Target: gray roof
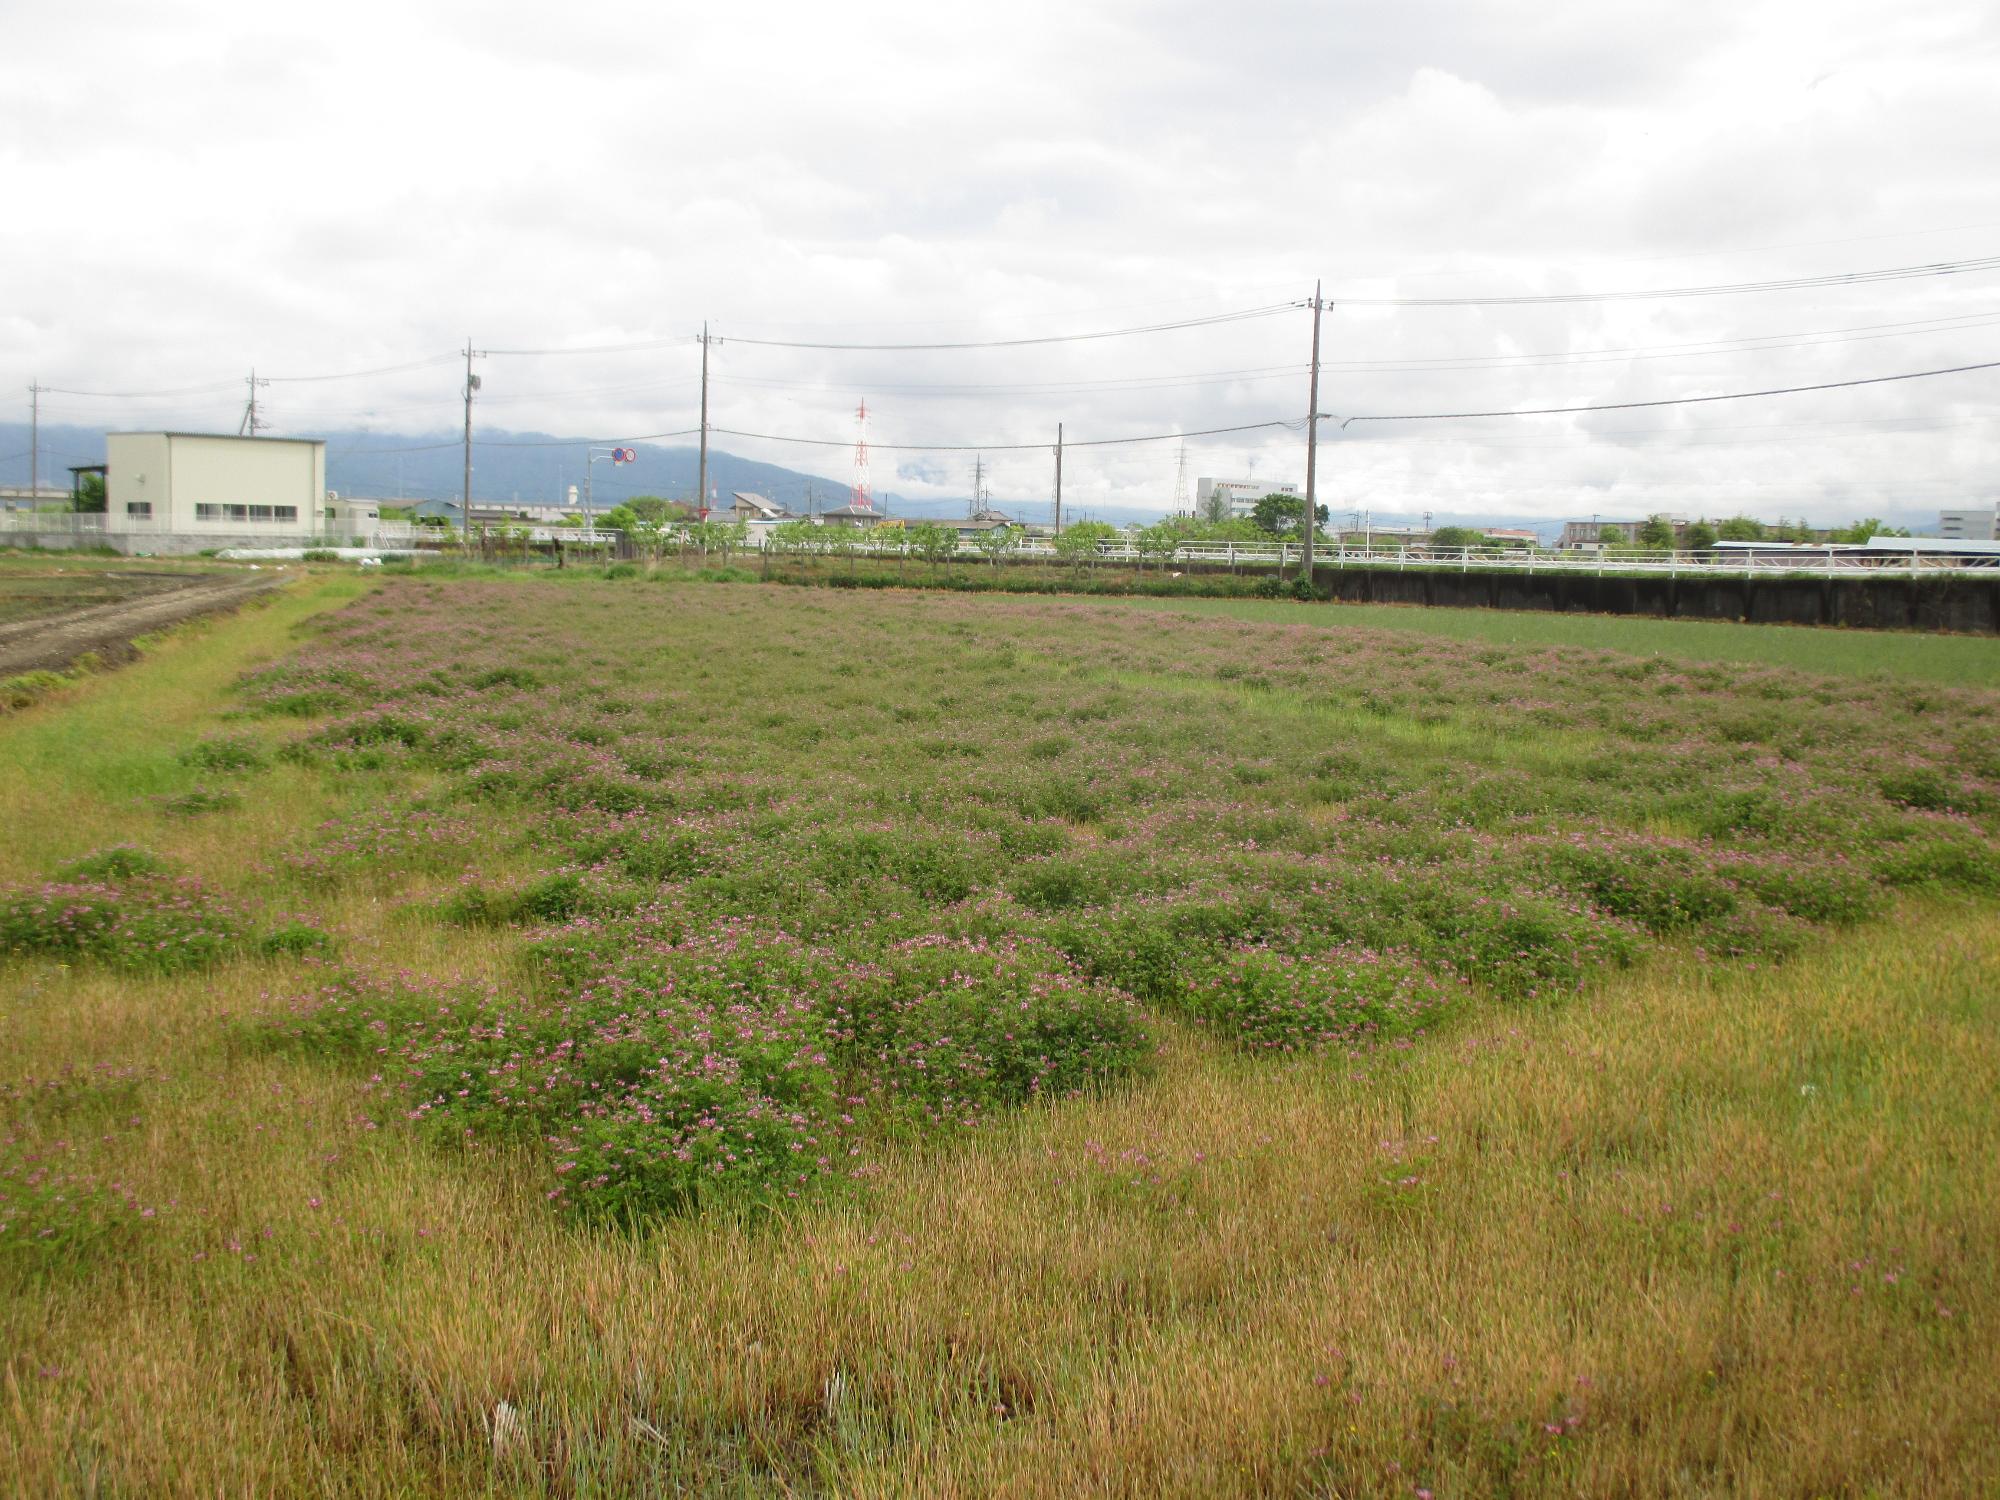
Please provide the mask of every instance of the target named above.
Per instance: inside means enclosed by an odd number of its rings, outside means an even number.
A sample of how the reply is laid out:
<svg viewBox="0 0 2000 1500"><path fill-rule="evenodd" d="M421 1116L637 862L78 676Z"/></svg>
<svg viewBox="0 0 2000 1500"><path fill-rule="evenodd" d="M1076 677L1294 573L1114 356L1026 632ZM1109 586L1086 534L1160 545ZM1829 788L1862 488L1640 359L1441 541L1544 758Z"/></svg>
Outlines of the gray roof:
<svg viewBox="0 0 2000 1500"><path fill-rule="evenodd" d="M115 432L108 432L105 436L162 436L170 438L190 438L269 443L286 443L325 447L325 440L241 434L215 433L204 433L170 430L119 430Z"/></svg>

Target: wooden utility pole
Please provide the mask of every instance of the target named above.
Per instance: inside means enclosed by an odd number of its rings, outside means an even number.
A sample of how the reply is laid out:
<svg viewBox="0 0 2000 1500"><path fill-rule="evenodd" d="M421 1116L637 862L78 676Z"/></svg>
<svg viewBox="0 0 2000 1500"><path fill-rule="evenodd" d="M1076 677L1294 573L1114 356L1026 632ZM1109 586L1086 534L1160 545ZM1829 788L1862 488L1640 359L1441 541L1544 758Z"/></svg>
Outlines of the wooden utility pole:
<svg viewBox="0 0 2000 1500"><path fill-rule="evenodd" d="M1055 450L1055 475L1054 534L1061 535L1061 523L1063 464L1063 424L1059 422L1057 443Z"/></svg>
<svg viewBox="0 0 2000 1500"><path fill-rule="evenodd" d="M699 455L698 474L697 517L705 516L708 508L708 389L709 369L708 352L709 344L708 325L704 321L702 335Z"/></svg>
<svg viewBox="0 0 2000 1500"><path fill-rule="evenodd" d="M1309 385L1308 440L1302 573L1310 589L1314 576L1314 543L1316 528L1316 445L1320 356L1321 310L1321 283L1316 281L1313 302L1313 325Z"/></svg>

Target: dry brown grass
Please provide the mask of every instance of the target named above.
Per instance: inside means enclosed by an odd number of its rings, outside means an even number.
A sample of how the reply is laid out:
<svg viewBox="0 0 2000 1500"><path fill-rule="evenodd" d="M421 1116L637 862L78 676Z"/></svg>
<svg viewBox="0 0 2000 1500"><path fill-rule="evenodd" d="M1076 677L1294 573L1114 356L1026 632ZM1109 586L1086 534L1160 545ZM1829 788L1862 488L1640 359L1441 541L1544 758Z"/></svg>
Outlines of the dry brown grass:
<svg viewBox="0 0 2000 1500"><path fill-rule="evenodd" d="M119 995L99 976L35 974L34 1007L73 1021L72 1056L161 1070L115 1102L90 1098L29 1128L101 1135L91 1154L148 1202L167 1204L155 1226L9 1305L5 1443L21 1494L79 1488L89 1473L142 1492L406 1492L481 1486L609 1493L656 1487L906 1493L1500 1493L1976 1493L2000 1461L2000 1392L1988 1361L2000 1245L2000 1049L1992 1029L2000 928L1990 913L1937 909L1781 972L1713 979L1690 967L1647 974L1559 1014L1495 1018L1358 1071L1323 1062L1252 1066L1177 1042L1160 1077L1128 1096L1031 1114L974 1146L899 1161L867 1195L768 1225L676 1223L641 1241L569 1231L547 1216L516 1163L437 1154L394 1129L358 1129L354 1080L305 1062L230 1051L213 1024L274 982L261 971ZM503 1398L525 1416L522 1452L493 1474L484 1423Z"/></svg>

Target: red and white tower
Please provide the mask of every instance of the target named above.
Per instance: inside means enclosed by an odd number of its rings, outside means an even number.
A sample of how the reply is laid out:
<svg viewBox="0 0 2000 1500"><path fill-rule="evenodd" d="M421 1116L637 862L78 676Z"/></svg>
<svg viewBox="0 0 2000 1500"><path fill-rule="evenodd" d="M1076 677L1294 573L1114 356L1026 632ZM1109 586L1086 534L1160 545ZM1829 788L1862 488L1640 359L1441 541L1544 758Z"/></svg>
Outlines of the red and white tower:
<svg viewBox="0 0 2000 1500"><path fill-rule="evenodd" d="M858 433L854 453L854 480L850 500L852 507L862 510L873 509L870 488L870 465L867 435L867 410L864 398L857 410Z"/></svg>

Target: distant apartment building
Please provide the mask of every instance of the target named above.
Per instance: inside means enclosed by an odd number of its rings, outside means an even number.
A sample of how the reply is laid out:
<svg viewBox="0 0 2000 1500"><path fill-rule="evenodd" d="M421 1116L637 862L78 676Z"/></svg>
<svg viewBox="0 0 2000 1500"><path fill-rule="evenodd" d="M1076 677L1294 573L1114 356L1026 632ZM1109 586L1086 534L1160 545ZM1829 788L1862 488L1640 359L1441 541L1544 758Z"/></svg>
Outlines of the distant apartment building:
<svg viewBox="0 0 2000 1500"><path fill-rule="evenodd" d="M1639 546L1639 537L1649 518L1631 520L1612 518L1566 522L1556 545L1562 550L1592 550L1602 545ZM1665 517L1673 526L1677 544L1681 541L1689 522L1687 515L1669 512Z"/></svg>
<svg viewBox="0 0 2000 1500"><path fill-rule="evenodd" d="M1202 477L1197 481L1196 510L1199 515L1207 515L1216 496L1226 505L1230 519L1247 519L1254 514L1257 502L1267 495L1276 494L1299 499L1300 491L1298 485L1251 479L1231 480Z"/></svg>
<svg viewBox="0 0 2000 1500"><path fill-rule="evenodd" d="M1937 535L1943 539L1965 541L1989 541L2000 540L2000 504L1993 507L1941 511Z"/></svg>

